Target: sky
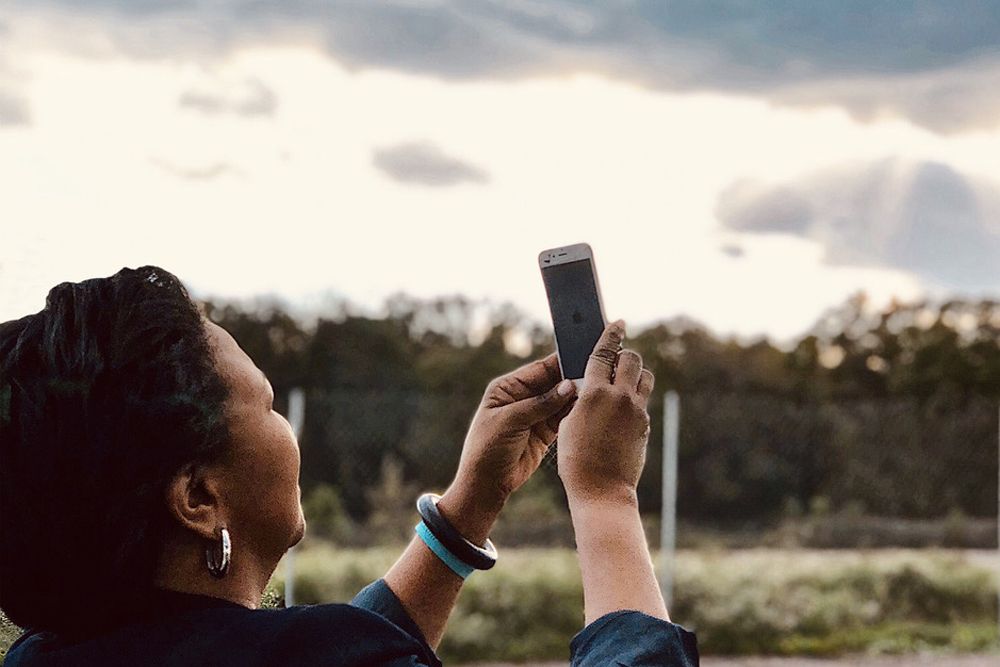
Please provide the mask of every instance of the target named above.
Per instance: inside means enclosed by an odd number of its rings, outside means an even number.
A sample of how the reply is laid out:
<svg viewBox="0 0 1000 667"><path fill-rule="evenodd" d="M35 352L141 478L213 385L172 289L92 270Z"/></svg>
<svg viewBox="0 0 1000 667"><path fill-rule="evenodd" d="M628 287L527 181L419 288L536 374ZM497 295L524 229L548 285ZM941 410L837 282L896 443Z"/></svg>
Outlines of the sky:
<svg viewBox="0 0 1000 667"><path fill-rule="evenodd" d="M876 308L894 299L1000 297L1000 2L627 2L289 0L265 4L249 0L0 0L0 322L37 311L54 284L113 274L121 267L157 264L179 276L199 298L242 298L269 294L301 306L343 297L376 315L386 296L402 291L420 298L459 294L488 303L510 302L541 323L550 322L536 255L543 249L586 241L593 248L607 315L638 329L678 315L697 320L719 334L788 340L805 332L828 309L863 290Z"/></svg>

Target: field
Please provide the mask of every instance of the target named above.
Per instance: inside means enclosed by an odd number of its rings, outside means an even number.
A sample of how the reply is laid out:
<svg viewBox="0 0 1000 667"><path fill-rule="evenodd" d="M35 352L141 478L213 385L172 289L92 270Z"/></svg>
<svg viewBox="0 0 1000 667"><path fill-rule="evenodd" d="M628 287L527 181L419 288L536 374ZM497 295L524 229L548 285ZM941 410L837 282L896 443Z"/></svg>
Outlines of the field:
<svg viewBox="0 0 1000 667"><path fill-rule="evenodd" d="M739 551L683 551L678 554L676 591L670 614L675 621L696 631L705 654L831 656L856 653L911 654L920 651L973 652L990 650L997 646L995 552L934 550L822 551L743 550ZM582 588L573 551L558 549L520 549L504 551L494 571L472 575L466 584L440 651L448 662L556 660L566 659L568 642L582 624ZM325 543L310 543L297 554L297 603L345 600L391 565L399 549L339 550ZM283 567L279 569L271 583L275 592L282 590Z"/></svg>
<svg viewBox="0 0 1000 667"><path fill-rule="evenodd" d="M804 664L820 667L828 662L772 662L773 658L734 658L738 656L888 656L871 663L852 658L837 665L872 664L887 667L918 662L917 654L932 654L937 664L973 667L991 662L996 656L951 657L997 650L996 552L940 550L815 551L747 550L729 551L680 551L671 618L698 633L706 665L721 667L791 667ZM565 664L569 640L582 626L582 589L574 553L565 549L505 549L494 571L474 574L466 583L439 652L448 664L494 663ZM400 553L400 548L349 550L307 538L296 553L296 604L348 601L358 589L384 573ZM281 604L285 564L280 565L268 587L269 605ZM0 652L16 635L16 627L0 628Z"/></svg>

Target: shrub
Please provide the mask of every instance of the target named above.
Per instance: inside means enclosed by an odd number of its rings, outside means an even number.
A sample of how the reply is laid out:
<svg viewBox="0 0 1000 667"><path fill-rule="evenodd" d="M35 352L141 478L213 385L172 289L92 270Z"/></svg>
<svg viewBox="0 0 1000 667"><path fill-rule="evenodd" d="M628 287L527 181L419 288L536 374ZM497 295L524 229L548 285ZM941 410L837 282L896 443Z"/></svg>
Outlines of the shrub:
<svg viewBox="0 0 1000 667"><path fill-rule="evenodd" d="M338 490L332 484L320 483L311 489L305 496L302 503L304 516L307 522L307 533L339 543L344 543L348 542L353 531L353 523L345 509Z"/></svg>
<svg viewBox="0 0 1000 667"><path fill-rule="evenodd" d="M849 652L903 653L936 648L958 651L982 650L996 645L997 583L986 561L978 562L976 552L900 551L858 552L747 550L739 551L681 551L676 558L675 595L669 611L673 620L696 632L705 654L792 654L825 655ZM566 660L570 638L583 626L583 594L575 552L565 549L506 549L500 544L500 560L492 571L473 574L465 584L439 652L446 662ZM400 548L342 549L308 535L296 552L296 601L301 604L348 601L364 586L383 575L398 557ZM265 592L263 606L283 607L285 565L277 569ZM0 654L20 631L0 619Z"/></svg>
<svg viewBox="0 0 1000 667"><path fill-rule="evenodd" d="M677 559L675 598L670 607L672 619L698 633L700 645L707 654L827 654L861 650L903 652L922 647L944 647L957 650L983 649L995 640L996 584L988 570L960 554L922 551L842 552L750 550L731 552L679 552ZM575 553L565 549L502 549L495 570L473 575L465 585L439 651L446 661L556 660L568 658L568 642L583 625L582 587ZM345 601L388 569L398 555L399 549L340 550L312 542L297 559L296 589L301 602Z"/></svg>

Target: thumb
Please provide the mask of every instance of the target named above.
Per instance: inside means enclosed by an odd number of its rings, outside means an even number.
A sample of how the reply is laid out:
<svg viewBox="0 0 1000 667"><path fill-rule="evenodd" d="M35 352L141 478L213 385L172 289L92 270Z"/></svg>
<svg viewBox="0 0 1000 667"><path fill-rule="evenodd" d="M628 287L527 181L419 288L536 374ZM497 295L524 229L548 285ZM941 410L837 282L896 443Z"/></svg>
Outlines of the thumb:
<svg viewBox="0 0 1000 667"><path fill-rule="evenodd" d="M560 411L563 407L571 401L576 392L575 384L571 380L565 379L545 393L520 400L508 405L508 411L517 424L525 427L533 425Z"/></svg>

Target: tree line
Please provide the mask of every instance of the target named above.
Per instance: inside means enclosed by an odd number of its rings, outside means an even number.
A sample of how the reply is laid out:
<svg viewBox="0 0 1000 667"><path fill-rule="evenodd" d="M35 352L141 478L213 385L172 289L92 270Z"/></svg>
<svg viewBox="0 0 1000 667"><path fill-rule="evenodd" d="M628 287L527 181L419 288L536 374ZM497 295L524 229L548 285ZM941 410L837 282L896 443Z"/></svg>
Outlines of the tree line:
<svg viewBox="0 0 1000 667"><path fill-rule="evenodd" d="M663 391L676 390L681 396L678 511L683 518L720 521L765 519L823 504L883 516L934 518L955 513L985 517L996 513L998 413L1000 398L1000 303L991 300L895 303L874 310L861 293L825 313L806 334L789 344L721 337L695 322L679 318L631 331L625 345L639 352L657 379L649 410L654 424L639 496L644 510L654 512L660 505ZM306 391L306 422L301 438L303 495L318 487L334 489L346 513L355 520L371 519L374 493L385 493L386 476L408 488L444 490L456 469L466 431L487 383L493 378L555 349L550 329L508 304L490 307L484 317L481 304L459 295L424 300L398 293L386 300L379 319L360 314L347 302L339 302L322 313L303 315L278 302L247 304L206 301L206 315L228 330L273 382L279 411L293 386ZM554 463L549 460L528 492L560 497Z"/></svg>

